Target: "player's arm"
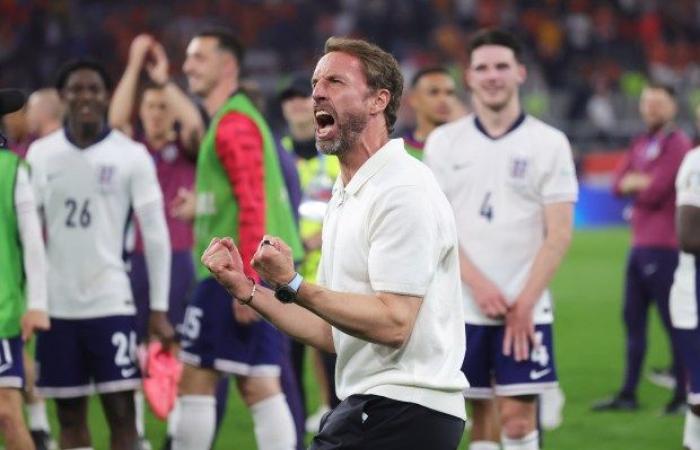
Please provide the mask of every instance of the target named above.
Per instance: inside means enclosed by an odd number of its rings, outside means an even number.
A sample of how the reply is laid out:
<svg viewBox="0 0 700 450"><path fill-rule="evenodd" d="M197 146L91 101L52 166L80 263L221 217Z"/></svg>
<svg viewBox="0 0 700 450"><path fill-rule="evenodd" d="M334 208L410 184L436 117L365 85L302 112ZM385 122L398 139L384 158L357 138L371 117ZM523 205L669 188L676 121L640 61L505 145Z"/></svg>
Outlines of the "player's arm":
<svg viewBox="0 0 700 450"><path fill-rule="evenodd" d="M698 154L694 152L689 154L685 159L679 171L677 186L677 215L676 224L680 250L700 257L700 158L696 158Z"/></svg>
<svg viewBox="0 0 700 450"><path fill-rule="evenodd" d="M169 62L164 47L158 42L154 41L151 50L154 61L147 64L146 69L153 82L163 87L167 103L170 109L175 115L176 119L180 125L180 137L183 148L192 159L196 159L199 145L204 133L204 121L194 102L169 78Z"/></svg>
<svg viewBox="0 0 700 450"><path fill-rule="evenodd" d="M690 143L687 139L681 138L676 135L674 139L668 143L668 147L659 155L657 163L651 172L648 176L648 181L637 194L635 200L638 204L653 208L659 206L670 199L675 194L675 180L680 166L686 153L691 147Z"/></svg>
<svg viewBox="0 0 700 450"><path fill-rule="evenodd" d="M256 124L248 117L239 113L231 112L221 118L216 131L216 152L225 170L239 209L238 224L233 224L238 230L238 240L236 244L242 257L244 273L257 280L258 276L250 263L265 232L264 152L262 135ZM234 302L236 319L242 323L248 323L257 318L253 311Z"/></svg>
<svg viewBox="0 0 700 450"><path fill-rule="evenodd" d="M131 178L131 195L132 203L139 225L143 241L149 287L150 308L149 323L149 333L159 339L166 348L174 341L175 333L167 318L171 271L171 250L169 233L165 216L162 194L157 178L154 164L144 147L138 159L134 161L134 168Z"/></svg>
<svg viewBox="0 0 700 450"><path fill-rule="evenodd" d="M109 107L108 118L110 126L119 130L131 136L133 132L131 124L131 117L135 102L137 89L139 78L146 56L153 41L152 37L146 34L140 34L132 41L129 52L128 62L123 75L114 91Z"/></svg>
<svg viewBox="0 0 700 450"><path fill-rule="evenodd" d="M612 187L613 193L617 196L623 196L630 195L637 189L634 185L634 179L637 174L631 171L632 165L632 147L624 156L616 168L613 175Z"/></svg>
<svg viewBox="0 0 700 450"><path fill-rule="evenodd" d="M542 244L537 252L525 285L506 315L506 328L503 346L503 352L507 355L514 354L516 360L524 360L529 358L529 341L532 341L534 334L533 309L550 282L568 249L572 238L573 222L573 202L560 202L545 205L544 210L546 235Z"/></svg>
<svg viewBox="0 0 700 450"><path fill-rule="evenodd" d="M459 255L460 265L460 275L463 282L469 287L478 306L485 315L492 318L500 318L504 316L508 309L508 304L501 290L487 277L479 269L460 247Z"/></svg>
<svg viewBox="0 0 700 450"><path fill-rule="evenodd" d="M47 330L49 326L47 291L47 265L41 227L33 191L29 181L28 172L24 166L20 166L18 170L14 196L19 232L20 241L22 246L24 272L26 277L27 295L27 311L24 315L21 322L22 338L26 342L36 330Z"/></svg>

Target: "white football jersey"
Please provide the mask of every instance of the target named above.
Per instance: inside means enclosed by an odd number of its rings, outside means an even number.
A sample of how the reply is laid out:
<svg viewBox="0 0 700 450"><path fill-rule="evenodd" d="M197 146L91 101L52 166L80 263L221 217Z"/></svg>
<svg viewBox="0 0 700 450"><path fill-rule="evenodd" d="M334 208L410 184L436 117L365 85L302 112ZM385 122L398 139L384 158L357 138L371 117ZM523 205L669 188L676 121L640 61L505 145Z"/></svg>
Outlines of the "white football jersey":
<svg viewBox="0 0 700 450"><path fill-rule="evenodd" d="M101 140L84 150L75 146L61 129L35 142L30 146L27 157L32 173L32 183L35 189L37 202L43 209L46 232L48 261L49 313L52 317L73 319L135 314L135 308L123 257L125 230L133 209L162 198L154 164L145 147L116 130L111 131Z"/></svg>
<svg viewBox="0 0 700 450"><path fill-rule="evenodd" d="M425 162L430 166L454 210L461 249L480 270L499 287L508 301L513 303L525 285L534 259L545 237L544 207L548 204L562 202L575 202L579 193L571 150L568 140L562 132L531 116L522 116L508 133L497 139L489 138L473 114L440 127L430 134L425 146ZM474 300L470 288L463 285L465 321L471 324L501 324L502 321L491 319L484 315ZM553 317L550 293L546 290L535 306L534 319L536 324L551 323Z"/></svg>
<svg viewBox="0 0 700 450"><path fill-rule="evenodd" d="M698 327L698 294L696 285L698 274L697 262L695 256L691 254L680 252L679 264L675 272L673 284L670 295L670 315L674 327L682 329L694 329ZM700 208L700 147L688 153L685 157L676 178L676 190L677 194L676 201L677 206L692 206Z"/></svg>

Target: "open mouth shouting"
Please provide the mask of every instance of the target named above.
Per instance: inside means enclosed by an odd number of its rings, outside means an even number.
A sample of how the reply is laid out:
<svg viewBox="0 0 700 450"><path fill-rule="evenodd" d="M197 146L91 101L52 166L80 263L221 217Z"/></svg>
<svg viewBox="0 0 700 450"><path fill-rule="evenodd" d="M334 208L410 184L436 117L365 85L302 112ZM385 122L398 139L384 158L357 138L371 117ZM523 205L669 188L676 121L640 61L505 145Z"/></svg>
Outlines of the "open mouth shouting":
<svg viewBox="0 0 700 450"><path fill-rule="evenodd" d="M330 140L335 139L338 133L337 121L336 118L335 111L328 107L317 107L314 112L316 133L316 140Z"/></svg>

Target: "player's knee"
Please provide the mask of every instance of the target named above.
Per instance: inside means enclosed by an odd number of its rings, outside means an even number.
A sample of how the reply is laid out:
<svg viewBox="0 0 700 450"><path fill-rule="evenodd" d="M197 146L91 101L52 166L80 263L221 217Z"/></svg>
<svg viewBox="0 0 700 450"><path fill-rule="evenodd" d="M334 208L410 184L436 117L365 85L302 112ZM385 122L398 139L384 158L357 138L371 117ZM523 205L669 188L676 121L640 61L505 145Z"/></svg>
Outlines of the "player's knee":
<svg viewBox="0 0 700 450"><path fill-rule="evenodd" d="M4 434L22 427L23 423L20 406L16 399L11 398L12 393L0 392L0 432Z"/></svg>
<svg viewBox="0 0 700 450"><path fill-rule="evenodd" d="M178 392L180 396L189 395L202 395L213 396L216 392L216 387L219 380L219 374L213 370L205 369L185 364L183 368L182 376L178 388Z"/></svg>
<svg viewBox="0 0 700 450"><path fill-rule="evenodd" d="M502 433L510 439L519 439L523 438L533 431L534 427L532 422L529 418L520 416L512 416L502 418Z"/></svg>
<svg viewBox="0 0 700 450"><path fill-rule="evenodd" d="M250 406L268 398L281 392L279 378L273 377L238 377L237 382L240 393L245 405Z"/></svg>

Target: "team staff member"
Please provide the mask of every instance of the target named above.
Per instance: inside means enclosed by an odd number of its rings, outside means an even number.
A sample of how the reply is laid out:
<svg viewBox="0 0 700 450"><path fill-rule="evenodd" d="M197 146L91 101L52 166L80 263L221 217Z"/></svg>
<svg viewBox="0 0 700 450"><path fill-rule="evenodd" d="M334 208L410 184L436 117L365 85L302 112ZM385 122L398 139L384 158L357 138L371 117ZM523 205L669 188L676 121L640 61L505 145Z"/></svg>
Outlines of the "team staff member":
<svg viewBox="0 0 700 450"><path fill-rule="evenodd" d="M402 78L396 59L377 47L361 40L330 38L312 77L317 147L325 154L337 156L342 166L324 222L318 285L305 281L294 269L291 248L279 237L265 236L253 259L254 268L276 291L259 286L246 276L240 254L230 238L214 238L201 260L237 301L246 303L287 334L317 348L337 353L336 384L341 403L329 414L309 448L456 449L463 433L465 414L461 391L468 385L459 369L464 353L464 328L461 314L457 239L452 210L428 169L406 153L402 140L389 140L402 90Z"/></svg>

